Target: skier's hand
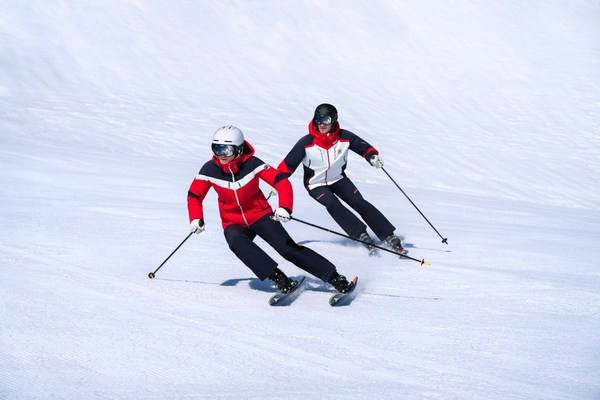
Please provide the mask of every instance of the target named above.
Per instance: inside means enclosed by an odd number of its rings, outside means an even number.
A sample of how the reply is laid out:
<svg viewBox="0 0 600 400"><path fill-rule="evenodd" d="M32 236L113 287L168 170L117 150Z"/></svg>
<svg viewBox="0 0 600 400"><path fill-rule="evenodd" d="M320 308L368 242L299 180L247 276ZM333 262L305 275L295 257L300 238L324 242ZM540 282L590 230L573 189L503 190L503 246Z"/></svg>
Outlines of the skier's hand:
<svg viewBox="0 0 600 400"><path fill-rule="evenodd" d="M275 210L275 211L273 215L273 219L280 222L287 222L291 219L290 213L284 208L280 207Z"/></svg>
<svg viewBox="0 0 600 400"><path fill-rule="evenodd" d="M190 225L190 229L192 233L194 233L198 234L204 231L205 230L205 226L202 220L198 219L195 219L191 221Z"/></svg>
<svg viewBox="0 0 600 400"><path fill-rule="evenodd" d="M383 161L381 157L379 155L375 154L369 158L369 163L374 167L378 169L383 167Z"/></svg>

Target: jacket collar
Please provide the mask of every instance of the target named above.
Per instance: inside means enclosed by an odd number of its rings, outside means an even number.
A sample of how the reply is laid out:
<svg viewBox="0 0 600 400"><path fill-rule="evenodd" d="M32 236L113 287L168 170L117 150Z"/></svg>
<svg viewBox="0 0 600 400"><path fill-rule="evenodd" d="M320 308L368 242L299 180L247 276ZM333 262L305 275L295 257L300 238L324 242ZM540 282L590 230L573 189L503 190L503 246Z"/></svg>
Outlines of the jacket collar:
<svg viewBox="0 0 600 400"><path fill-rule="evenodd" d="M309 133L314 139L314 143L323 148L328 149L334 145L338 141L340 137L340 127L339 122L336 121L329 133L325 134L320 133L317 127L311 119L308 126Z"/></svg>

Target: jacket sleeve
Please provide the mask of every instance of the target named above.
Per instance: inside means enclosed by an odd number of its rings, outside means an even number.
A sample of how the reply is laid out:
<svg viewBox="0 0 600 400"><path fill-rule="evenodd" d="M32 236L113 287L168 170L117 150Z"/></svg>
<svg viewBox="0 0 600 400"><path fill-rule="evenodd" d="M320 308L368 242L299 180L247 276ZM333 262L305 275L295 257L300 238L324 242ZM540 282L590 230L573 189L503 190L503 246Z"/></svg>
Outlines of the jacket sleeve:
<svg viewBox="0 0 600 400"><path fill-rule="evenodd" d="M199 177L196 177L191 184L189 189L187 198L189 218L190 222L195 219L200 219L204 224L203 217L203 211L202 202L211 186L211 183L207 180L203 179Z"/></svg>
<svg viewBox="0 0 600 400"><path fill-rule="evenodd" d="M344 138L348 139L350 143L350 150L351 150L365 158L368 162L372 155L378 154L378 151L367 142L352 132L344 130L341 135Z"/></svg>
<svg viewBox="0 0 600 400"><path fill-rule="evenodd" d="M269 166L258 173L258 176L277 190L279 201L279 207L285 208L289 212L291 213L293 209L293 191L292 186L286 177L275 169Z"/></svg>
<svg viewBox="0 0 600 400"><path fill-rule="evenodd" d="M294 172L299 165L305 157L305 149L306 141L304 137L298 141L286 156L277 167L277 171L282 174L284 178L289 178Z"/></svg>

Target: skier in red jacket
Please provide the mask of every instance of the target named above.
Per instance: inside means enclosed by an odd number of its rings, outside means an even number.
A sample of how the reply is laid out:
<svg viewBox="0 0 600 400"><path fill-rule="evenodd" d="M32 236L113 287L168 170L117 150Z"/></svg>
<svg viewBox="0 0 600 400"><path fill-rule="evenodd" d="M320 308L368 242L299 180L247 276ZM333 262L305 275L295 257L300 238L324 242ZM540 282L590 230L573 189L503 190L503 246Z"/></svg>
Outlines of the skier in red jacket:
<svg viewBox="0 0 600 400"><path fill-rule="evenodd" d="M338 274L335 266L325 258L307 247L296 244L280 223L289 221L293 203L292 187L287 178L255 156L253 147L245 140L241 130L233 126L223 126L215 132L212 143L213 157L203 166L188 190L188 204L189 218L192 232L201 233L205 229L202 201L212 186L218 194L218 204L226 241L233 252L260 280L268 278L275 282L278 288L285 293L291 291L298 283L290 278L277 267L277 263L252 240L258 235L276 250L282 257L315 276L333 285L335 289L343 293L350 291L351 285L343 275ZM273 211L259 187L259 177L275 188L279 194L279 208Z"/></svg>

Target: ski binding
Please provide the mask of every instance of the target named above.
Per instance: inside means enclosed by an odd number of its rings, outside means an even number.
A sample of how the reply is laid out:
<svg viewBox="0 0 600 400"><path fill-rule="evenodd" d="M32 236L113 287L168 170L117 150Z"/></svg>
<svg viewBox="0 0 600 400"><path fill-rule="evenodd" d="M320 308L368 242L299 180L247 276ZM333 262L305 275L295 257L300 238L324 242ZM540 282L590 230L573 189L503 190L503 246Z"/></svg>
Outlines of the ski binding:
<svg viewBox="0 0 600 400"><path fill-rule="evenodd" d="M302 292L301 287L304 283L306 277L302 276L297 280L297 285L289 292L285 293L281 292L275 293L269 300L269 304L272 306L286 306L291 304L300 294Z"/></svg>

